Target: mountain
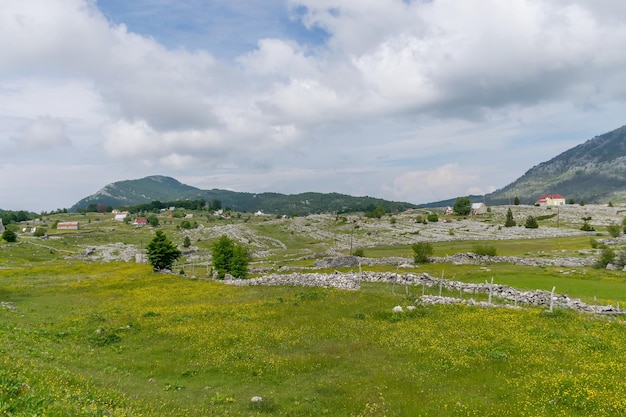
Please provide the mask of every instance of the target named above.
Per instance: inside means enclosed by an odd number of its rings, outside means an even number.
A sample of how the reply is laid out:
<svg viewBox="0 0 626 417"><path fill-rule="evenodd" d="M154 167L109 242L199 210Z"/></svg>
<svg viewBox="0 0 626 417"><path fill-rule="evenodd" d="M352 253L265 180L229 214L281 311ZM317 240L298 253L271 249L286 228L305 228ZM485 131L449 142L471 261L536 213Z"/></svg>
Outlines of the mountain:
<svg viewBox="0 0 626 417"><path fill-rule="evenodd" d="M311 192L292 195L276 193L255 193L237 192L217 189L205 190L183 184L173 178L164 176L150 176L141 179L120 181L107 185L96 193L81 200L71 207L70 211L74 212L92 205L101 205L115 207L131 207L156 201L165 202L173 202L183 200L203 200L210 202L217 199L221 202L222 207L227 207L240 212L253 212L260 211L273 214L296 214L301 215L334 212L339 213L361 211L370 211L380 205L388 212L402 211L418 206L408 203L391 201L370 197L356 197L335 193L315 193Z"/></svg>
<svg viewBox="0 0 626 417"><path fill-rule="evenodd" d="M568 201L572 199L578 202L582 200L589 203L600 203L626 201L626 125L615 130L593 138L579 145L564 152L550 160L542 163L530 169L521 177L509 185L486 196L486 200L492 204L499 202L512 201L517 195L523 203L533 203L542 195L548 193L557 193L563 195Z"/></svg>
<svg viewBox="0 0 626 417"><path fill-rule="evenodd" d="M626 202L626 125L615 130L593 138L557 156L530 169L520 178L501 189L489 194L468 196L472 202L484 202L489 205L512 204L516 196L522 204L532 204L544 194L561 194L568 201L591 203ZM453 206L456 198L423 204L422 207L436 207Z"/></svg>

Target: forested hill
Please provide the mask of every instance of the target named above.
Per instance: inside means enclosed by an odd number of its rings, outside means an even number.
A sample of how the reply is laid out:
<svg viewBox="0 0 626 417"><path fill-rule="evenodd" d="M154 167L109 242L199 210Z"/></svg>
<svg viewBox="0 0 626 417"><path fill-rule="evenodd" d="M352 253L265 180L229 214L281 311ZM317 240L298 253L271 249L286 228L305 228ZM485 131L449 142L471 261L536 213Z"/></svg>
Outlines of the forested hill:
<svg viewBox="0 0 626 417"><path fill-rule="evenodd" d="M159 176L150 176L141 179L120 181L107 185L96 193L81 200L71 207L69 211L76 211L99 205L114 208L135 206L156 201L166 202L181 200L204 200L208 203L214 200L219 200L222 207L242 212L251 212L262 211L269 214L304 215L318 213L339 213L361 211L370 211L380 205L388 212L403 211L417 206L411 203L390 201L371 197L357 197L335 193L315 193L311 192L291 195L276 193L255 193L237 192L217 189L205 190L183 184L171 177Z"/></svg>

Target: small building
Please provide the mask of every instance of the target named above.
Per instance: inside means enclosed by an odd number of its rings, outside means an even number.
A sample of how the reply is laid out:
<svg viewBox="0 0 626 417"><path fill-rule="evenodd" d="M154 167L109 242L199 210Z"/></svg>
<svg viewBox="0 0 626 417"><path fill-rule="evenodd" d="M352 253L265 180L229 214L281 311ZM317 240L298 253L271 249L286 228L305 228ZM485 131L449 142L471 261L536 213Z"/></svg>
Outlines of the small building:
<svg viewBox="0 0 626 417"><path fill-rule="evenodd" d="M115 214L114 219L116 221L124 221L129 214L129 212L128 211L125 211L121 212L117 212L119 213Z"/></svg>
<svg viewBox="0 0 626 417"><path fill-rule="evenodd" d="M144 226L148 225L148 222L146 218L136 218L132 224L138 226Z"/></svg>
<svg viewBox="0 0 626 417"><path fill-rule="evenodd" d="M454 213L454 211L452 207L448 206L445 209L444 214L446 215L450 215Z"/></svg>
<svg viewBox="0 0 626 417"><path fill-rule="evenodd" d="M473 215L486 214L487 212L487 206L483 203L472 203L471 210L471 214Z"/></svg>
<svg viewBox="0 0 626 417"><path fill-rule="evenodd" d="M559 194L545 194L538 199L534 204L544 207L562 206L565 205L565 197Z"/></svg>
<svg viewBox="0 0 626 417"><path fill-rule="evenodd" d="M57 230L79 230L80 227L79 222L61 222L57 223Z"/></svg>

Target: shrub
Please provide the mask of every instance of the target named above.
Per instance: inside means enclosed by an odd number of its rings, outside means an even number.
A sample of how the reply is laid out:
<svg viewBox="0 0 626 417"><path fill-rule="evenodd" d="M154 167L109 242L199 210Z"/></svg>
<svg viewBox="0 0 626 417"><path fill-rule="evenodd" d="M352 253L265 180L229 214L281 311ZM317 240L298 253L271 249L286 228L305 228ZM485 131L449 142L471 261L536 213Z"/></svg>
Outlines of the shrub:
<svg viewBox="0 0 626 417"><path fill-rule="evenodd" d="M597 268L605 268L608 264L612 263L615 257L615 253L611 248L605 247L604 247L599 257L594 265Z"/></svg>
<svg viewBox="0 0 626 417"><path fill-rule="evenodd" d="M359 257L364 257L364 250L362 248L358 248L353 251L353 255Z"/></svg>
<svg viewBox="0 0 626 417"><path fill-rule="evenodd" d="M497 252L496 247L494 246L484 245L480 245L478 244L473 246L473 251L476 255L487 256L496 256Z"/></svg>
<svg viewBox="0 0 626 417"><path fill-rule="evenodd" d="M247 268L249 260L249 254L246 248L241 245L237 244L226 235L222 235L213 246L212 250L213 264L217 272L218 279L224 279L227 273L237 278L246 278L247 274Z"/></svg>
<svg viewBox="0 0 626 417"><path fill-rule="evenodd" d="M611 223L607 228L608 233L614 238L618 238L621 233L621 229L622 229L620 225L615 223Z"/></svg>
<svg viewBox="0 0 626 417"><path fill-rule="evenodd" d="M583 224L583 225L580 230L583 231L595 231L595 230L586 220Z"/></svg>
<svg viewBox="0 0 626 417"><path fill-rule="evenodd" d="M2 234L2 239L9 243L13 243L17 241L17 234L13 231L10 229L5 229L5 230Z"/></svg>
<svg viewBox="0 0 626 417"><path fill-rule="evenodd" d="M433 213L432 213L427 216L427 221L430 222L434 223L438 222L439 219L437 214Z"/></svg>
<svg viewBox="0 0 626 417"><path fill-rule="evenodd" d="M420 242L412 245L412 249L414 253L414 261L417 265L417 263L427 263L430 261L429 257L433 255L434 250L431 244L427 242Z"/></svg>
<svg viewBox="0 0 626 417"><path fill-rule="evenodd" d="M528 216L525 223L525 227L528 228L535 229L533 228L538 228L538 224L536 219L532 216Z"/></svg>
<svg viewBox="0 0 626 417"><path fill-rule="evenodd" d="M46 235L46 230L45 228L37 227L34 233L33 234L34 237L42 237Z"/></svg>
<svg viewBox="0 0 626 417"><path fill-rule="evenodd" d="M424 218L420 215L418 215L417 217L416 215L415 222L418 223L422 223L424 222ZM626 225L625 226L626 228Z"/></svg>

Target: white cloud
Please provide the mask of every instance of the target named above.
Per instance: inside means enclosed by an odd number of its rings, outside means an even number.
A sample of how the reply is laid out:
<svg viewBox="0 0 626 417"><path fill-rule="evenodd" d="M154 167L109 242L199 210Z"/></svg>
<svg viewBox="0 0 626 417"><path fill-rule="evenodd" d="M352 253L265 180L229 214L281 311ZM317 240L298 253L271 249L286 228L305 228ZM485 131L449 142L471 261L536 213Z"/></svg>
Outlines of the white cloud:
<svg viewBox="0 0 626 417"><path fill-rule="evenodd" d="M462 166L455 164L447 164L432 170L417 170L403 173L394 179L391 185L387 187L387 192L399 199L405 199L409 196L413 196L409 201L418 201L423 203L431 201L436 201L459 196L474 194L482 194L489 191L478 186L479 174L475 168Z"/></svg>
<svg viewBox="0 0 626 417"><path fill-rule="evenodd" d="M93 0L4 0L0 9L0 39L12 39L0 46L0 132L25 150L74 145L67 159L81 160L88 151L92 164L106 163L95 147L103 148L105 160L131 172L162 170L192 177L228 166L268 170L245 177L249 188L263 182L268 188L344 187L337 191L386 196L420 202L504 186L505 178L515 179L511 166L524 171L565 142L562 135L578 135L569 141L579 141L619 126L626 99L626 6L620 1L562 0L547 2L539 0L448 0L426 1L378 0L284 0L287 7L310 28L322 28L328 36L326 44L304 44L303 38L260 37L244 49L231 52L232 59L221 59L211 50L166 47L149 34L141 35L104 17ZM319 172L342 173L351 180L333 182ZM294 166L313 177L310 181L294 175ZM546 141L540 150L526 150L521 144L536 144ZM160 4L150 4L150 17L158 13ZM177 8L176 19L182 19L187 7ZM236 171L224 171L243 185ZM486 151L495 153L489 160L483 156ZM229 36L235 28L223 28ZM247 10L244 4L232 10Z"/></svg>
<svg viewBox="0 0 626 417"><path fill-rule="evenodd" d="M71 142L66 133L66 124L61 120L48 117L42 117L21 126L15 136L10 139L16 144L19 149L26 150L46 150L58 147L62 147L71 146Z"/></svg>

